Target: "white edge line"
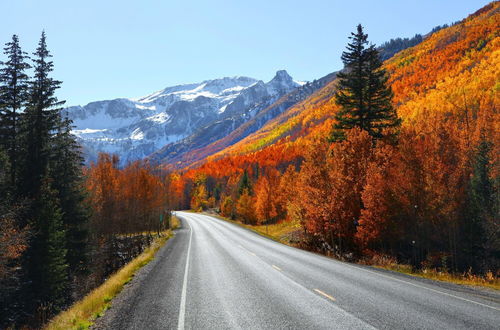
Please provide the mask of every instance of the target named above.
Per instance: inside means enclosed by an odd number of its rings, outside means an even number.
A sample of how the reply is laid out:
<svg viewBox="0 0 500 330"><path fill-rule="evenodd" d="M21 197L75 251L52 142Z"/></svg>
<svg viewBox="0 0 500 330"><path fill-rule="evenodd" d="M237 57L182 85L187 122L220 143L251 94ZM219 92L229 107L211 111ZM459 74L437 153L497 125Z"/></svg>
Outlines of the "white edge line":
<svg viewBox="0 0 500 330"><path fill-rule="evenodd" d="M361 267L358 267L350 265L348 266L350 267L370 273L396 281L407 284L412 285L412 286L424 289L444 295L448 296L464 301L472 303L492 309L500 311L500 309L492 306L475 301L458 296L449 293L434 289L421 285L420 285L407 281L390 276L378 273L378 272L368 270Z"/></svg>
<svg viewBox="0 0 500 330"><path fill-rule="evenodd" d="M185 319L186 299L187 284L189 265L190 253L192 237L192 233L193 231L187 220L185 218L185 220L187 224L190 229L190 234L187 253L185 271L184 275L182 291L181 296L181 300L179 312L178 325L177 329L180 330L184 330Z"/></svg>

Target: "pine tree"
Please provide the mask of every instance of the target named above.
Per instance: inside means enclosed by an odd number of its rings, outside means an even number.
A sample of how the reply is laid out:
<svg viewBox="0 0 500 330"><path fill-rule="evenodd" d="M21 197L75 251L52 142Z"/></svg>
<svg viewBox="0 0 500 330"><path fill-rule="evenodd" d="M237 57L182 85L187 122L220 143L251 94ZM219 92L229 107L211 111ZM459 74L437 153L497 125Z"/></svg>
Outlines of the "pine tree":
<svg viewBox="0 0 500 330"><path fill-rule="evenodd" d="M41 304L50 307L49 312L56 311L65 304L69 296L66 290L68 286L68 273L67 250L66 227L69 233L74 229L72 216L76 216L76 222L80 219L76 210L79 202L71 192L77 182L70 172L75 171L77 159L68 149L72 146L72 139L68 137L70 127L61 118L61 107L64 102L59 101L54 93L62 83L51 78L50 74L53 70L53 63L47 47L45 33L43 33L33 58L34 75L29 84L29 96L25 111L21 115L19 171L19 196L32 201L26 216L34 233L30 241L29 247L25 254L24 262L26 280L29 284L26 288L25 301L30 305L26 306L26 311L33 311ZM72 156L75 163L69 161Z"/></svg>
<svg viewBox="0 0 500 330"><path fill-rule="evenodd" d="M0 143L8 153L9 161L11 165L10 170L10 182L11 190L17 185L16 174L17 176L19 119L21 109L26 105L28 97L28 76L25 72L31 66L24 61L28 58L27 53L22 51L17 35L12 35L12 41L7 43L4 49L4 53L8 59L5 63L1 63L0 74Z"/></svg>
<svg viewBox="0 0 500 330"><path fill-rule="evenodd" d="M57 311L64 306L68 296L66 293L68 286L68 266L66 262L66 255L67 251L65 247L66 243L65 234L62 221L62 213L56 191L52 189L49 179L44 178L40 187L39 195L33 206L34 214L36 214L33 219L31 225L35 234L31 242L29 256L30 260L29 267L30 278L32 282L31 289L34 296L33 302L39 304L49 305L52 312Z"/></svg>
<svg viewBox="0 0 500 330"><path fill-rule="evenodd" d="M362 26L358 24L357 33L352 33L351 40L341 58L345 66L345 72L338 73L339 82L335 98L336 103L342 107L336 115L337 122L334 127L332 141L345 140L345 130L357 127L367 131L373 138L379 139L383 137L383 129L400 126L400 120L392 106L391 102L393 94L387 83L387 78L385 70L381 68L381 63L378 52L374 45L368 46L368 35L363 32Z"/></svg>
<svg viewBox="0 0 500 330"><path fill-rule="evenodd" d="M53 187L57 192L57 196L60 201L62 211L64 211L62 219L66 231L67 243L67 258L71 273L85 270L87 261L87 247L89 210L85 202L86 194L85 196L82 172L83 159L80 152L80 147L77 142L74 135L71 134L72 122L70 119L66 118L61 121L60 126L53 138L53 148L51 153L50 170L50 175L53 179Z"/></svg>
<svg viewBox="0 0 500 330"><path fill-rule="evenodd" d="M465 220L463 238L465 249L464 253L466 258L470 259L467 264L477 267L485 267L484 271L488 269L487 265L479 265L477 260L489 260L495 264L489 266L497 267L500 260L500 243L498 225L494 217L498 215L498 187L498 179L495 181L491 176L492 167L490 154L494 145L483 136L475 151L472 166L472 175L469 184L469 188L467 208L467 217Z"/></svg>
<svg viewBox="0 0 500 330"><path fill-rule="evenodd" d="M241 196L246 189L249 194L252 194L252 188L251 183L247 170L245 169L243 174L240 180L238 188L238 195Z"/></svg>
<svg viewBox="0 0 500 330"><path fill-rule="evenodd" d="M64 101L59 101L55 95L55 91L60 87L61 82L50 78L49 75L53 70L53 62L49 60L51 56L46 45L46 37L43 31L37 50L34 54L34 76L29 87L29 99L27 107L21 119L22 126L23 142L22 177L20 178L23 195L29 198L37 196L42 180L47 174L52 144L52 137L54 133L60 126L61 121L60 112Z"/></svg>

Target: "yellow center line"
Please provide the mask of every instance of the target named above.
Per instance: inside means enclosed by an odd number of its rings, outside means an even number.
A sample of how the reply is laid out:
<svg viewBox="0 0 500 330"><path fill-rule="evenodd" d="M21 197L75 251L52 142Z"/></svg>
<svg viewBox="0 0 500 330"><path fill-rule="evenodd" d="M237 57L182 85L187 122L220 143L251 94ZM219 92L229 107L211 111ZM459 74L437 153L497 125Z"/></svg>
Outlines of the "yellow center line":
<svg viewBox="0 0 500 330"><path fill-rule="evenodd" d="M336 300L333 296L331 296L322 291L318 289L315 289L313 290L320 294L329 299L333 301L337 301Z"/></svg>
<svg viewBox="0 0 500 330"><path fill-rule="evenodd" d="M279 266L273 265L272 266L272 267L279 271L281 271L281 268L277 267Z"/></svg>

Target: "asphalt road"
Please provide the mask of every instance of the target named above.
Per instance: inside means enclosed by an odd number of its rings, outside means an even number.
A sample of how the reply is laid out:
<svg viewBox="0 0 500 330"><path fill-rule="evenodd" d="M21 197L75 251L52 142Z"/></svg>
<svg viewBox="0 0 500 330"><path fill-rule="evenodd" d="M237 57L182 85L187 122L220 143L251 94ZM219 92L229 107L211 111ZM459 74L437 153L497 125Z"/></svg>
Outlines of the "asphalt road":
<svg viewBox="0 0 500 330"><path fill-rule="evenodd" d="M182 220L182 227L160 251L154 261L141 270L114 301L112 307L95 325L95 329L367 329L371 328L390 329L500 329L500 296L497 292L480 290L416 278L400 274L342 262L280 244L238 226L206 215L184 212L176 212Z"/></svg>

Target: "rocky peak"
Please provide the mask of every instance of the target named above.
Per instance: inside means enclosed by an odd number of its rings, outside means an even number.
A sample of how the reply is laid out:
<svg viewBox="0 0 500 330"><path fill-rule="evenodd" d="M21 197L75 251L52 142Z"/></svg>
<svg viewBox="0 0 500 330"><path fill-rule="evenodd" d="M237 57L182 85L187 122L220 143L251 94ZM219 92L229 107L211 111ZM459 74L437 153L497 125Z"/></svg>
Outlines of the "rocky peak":
<svg viewBox="0 0 500 330"><path fill-rule="evenodd" d="M279 70L274 77L268 84L270 86L278 90L289 90L290 88L294 88L299 86L287 72L286 70Z"/></svg>

